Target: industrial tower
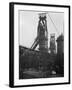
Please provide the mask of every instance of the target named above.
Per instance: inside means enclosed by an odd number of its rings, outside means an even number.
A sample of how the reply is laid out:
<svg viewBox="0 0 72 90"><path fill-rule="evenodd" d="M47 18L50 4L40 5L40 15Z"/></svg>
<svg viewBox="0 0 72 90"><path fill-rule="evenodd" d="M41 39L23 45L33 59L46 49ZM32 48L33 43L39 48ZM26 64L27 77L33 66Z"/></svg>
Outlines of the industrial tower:
<svg viewBox="0 0 72 90"><path fill-rule="evenodd" d="M51 34L50 39L50 51L53 55L54 54L56 53L56 49L55 40L55 34Z"/></svg>
<svg viewBox="0 0 72 90"><path fill-rule="evenodd" d="M31 49L35 49L37 46L38 44L39 46L39 50L42 52L48 52L48 35L47 26L46 13L43 13L39 14L39 19L37 32L37 36L32 46L31 45Z"/></svg>

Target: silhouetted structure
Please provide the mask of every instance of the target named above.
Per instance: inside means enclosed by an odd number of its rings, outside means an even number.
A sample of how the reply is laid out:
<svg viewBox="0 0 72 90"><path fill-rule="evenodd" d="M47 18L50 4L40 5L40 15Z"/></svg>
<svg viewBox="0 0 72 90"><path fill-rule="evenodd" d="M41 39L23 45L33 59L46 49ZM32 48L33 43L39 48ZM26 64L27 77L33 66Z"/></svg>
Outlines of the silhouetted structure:
<svg viewBox="0 0 72 90"><path fill-rule="evenodd" d="M57 38L56 42L57 40L57 53L60 54L64 53L64 36L62 34Z"/></svg>
<svg viewBox="0 0 72 90"><path fill-rule="evenodd" d="M39 15L39 20L38 24L37 37L34 42L31 48L31 49L35 49L39 43L39 50L42 52L48 52L48 36L47 25L46 14L44 13L40 14Z"/></svg>
<svg viewBox="0 0 72 90"><path fill-rule="evenodd" d="M56 62L55 63L57 67L56 70L57 73L62 75L63 77L64 75L64 36L62 34L57 38L56 42L57 40L57 53Z"/></svg>
<svg viewBox="0 0 72 90"><path fill-rule="evenodd" d="M56 53L56 49L55 40L55 34L51 34L50 41L50 50L52 54L55 54Z"/></svg>

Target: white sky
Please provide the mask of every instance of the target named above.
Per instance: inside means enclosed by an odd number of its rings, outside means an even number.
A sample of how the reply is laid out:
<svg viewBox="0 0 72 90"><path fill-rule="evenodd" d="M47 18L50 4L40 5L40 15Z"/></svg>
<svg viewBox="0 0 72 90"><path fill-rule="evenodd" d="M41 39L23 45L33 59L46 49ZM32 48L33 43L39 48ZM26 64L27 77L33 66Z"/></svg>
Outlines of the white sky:
<svg viewBox="0 0 72 90"><path fill-rule="evenodd" d="M37 36L37 29L38 25L39 15L38 14L42 12L30 11L19 11L19 44L26 47L30 48L32 45L34 41ZM58 36L62 33L63 33L63 31L64 23L63 25L64 19L64 13L59 13L55 12L57 13L53 12L48 12L54 23L57 29L57 32L53 24L48 15L49 14L46 14L47 18L47 22L48 36L48 48L49 46L50 34L55 33L55 38L57 39Z"/></svg>

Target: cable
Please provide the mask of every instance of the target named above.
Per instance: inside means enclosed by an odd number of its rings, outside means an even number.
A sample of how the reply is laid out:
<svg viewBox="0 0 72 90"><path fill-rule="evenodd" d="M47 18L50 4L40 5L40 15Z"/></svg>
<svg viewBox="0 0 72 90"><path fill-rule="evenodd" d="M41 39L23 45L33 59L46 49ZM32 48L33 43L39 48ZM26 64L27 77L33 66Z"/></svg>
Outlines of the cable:
<svg viewBox="0 0 72 90"><path fill-rule="evenodd" d="M58 34L59 34L58 30L51 17L48 12L48 15L55 28Z"/></svg>

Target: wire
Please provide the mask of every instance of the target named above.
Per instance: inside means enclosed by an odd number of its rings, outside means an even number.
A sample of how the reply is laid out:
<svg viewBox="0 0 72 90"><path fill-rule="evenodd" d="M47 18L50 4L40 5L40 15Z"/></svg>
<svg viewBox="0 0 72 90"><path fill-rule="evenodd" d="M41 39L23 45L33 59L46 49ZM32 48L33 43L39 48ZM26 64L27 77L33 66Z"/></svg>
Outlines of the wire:
<svg viewBox="0 0 72 90"><path fill-rule="evenodd" d="M48 12L48 15L55 28L58 34L59 34L58 30L55 24L54 23L54 22Z"/></svg>

